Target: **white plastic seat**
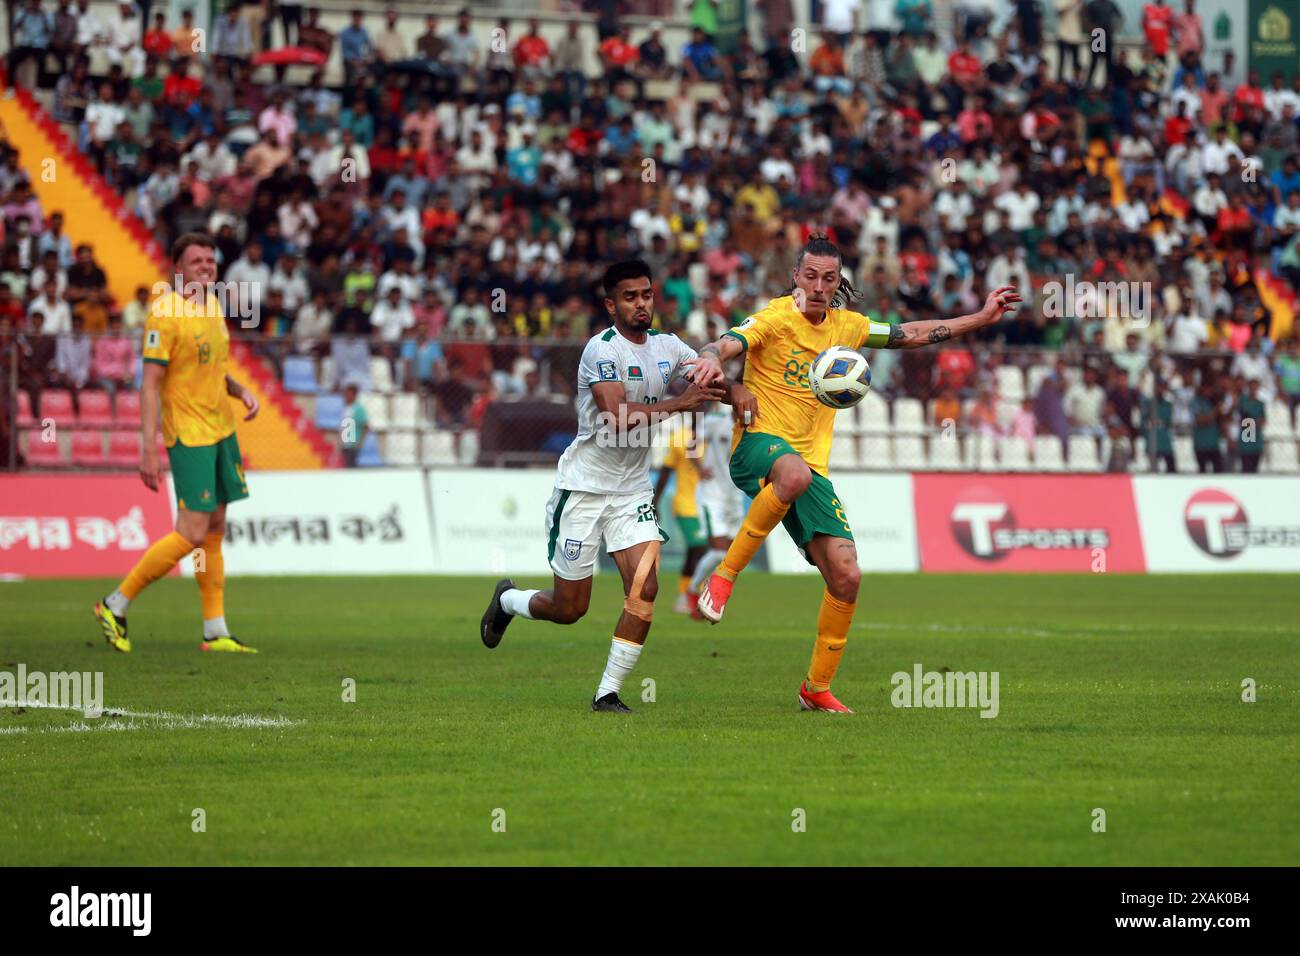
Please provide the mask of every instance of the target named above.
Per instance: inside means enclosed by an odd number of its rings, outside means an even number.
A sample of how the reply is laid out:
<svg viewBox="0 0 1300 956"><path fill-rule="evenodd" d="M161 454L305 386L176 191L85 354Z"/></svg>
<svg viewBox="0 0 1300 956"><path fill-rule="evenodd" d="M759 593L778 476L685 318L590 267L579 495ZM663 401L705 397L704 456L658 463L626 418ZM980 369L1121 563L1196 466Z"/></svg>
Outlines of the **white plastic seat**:
<svg viewBox="0 0 1300 956"><path fill-rule="evenodd" d="M419 464L418 448L419 444L419 434L412 430L400 429L386 432L383 441L383 455L388 465L409 467Z"/></svg>
<svg viewBox="0 0 1300 956"><path fill-rule="evenodd" d="M1074 435L1069 437L1068 452L1068 466L1070 471L1077 472L1100 472L1102 468L1102 461L1100 457L1096 440L1089 436L1081 435ZM1055 436L1040 436L1040 440L1045 437L1055 440Z"/></svg>
<svg viewBox="0 0 1300 956"><path fill-rule="evenodd" d="M457 458L462 465L476 465L479 449L479 436L477 431L466 431L461 433Z"/></svg>
<svg viewBox="0 0 1300 956"><path fill-rule="evenodd" d="M999 458L1002 469L1008 471L1026 471L1030 470L1028 443L1023 438L1016 436L1005 436L999 440Z"/></svg>
<svg viewBox="0 0 1300 956"><path fill-rule="evenodd" d="M1023 372L1018 366L1005 364L996 367L996 381L998 393L1001 399L1008 401L1021 402L1025 396L1025 384Z"/></svg>
<svg viewBox="0 0 1300 956"><path fill-rule="evenodd" d="M1065 470L1065 463L1061 439L1055 435L1040 435L1035 438L1034 447L1034 465L1036 470L1043 471L1056 472Z"/></svg>
<svg viewBox="0 0 1300 956"><path fill-rule="evenodd" d="M422 433L420 460L422 465L450 465L456 463L454 436L452 432L444 430L433 430Z"/></svg>
<svg viewBox="0 0 1300 956"><path fill-rule="evenodd" d="M1191 436L1175 436L1173 441L1175 465L1179 473L1194 473L1198 471L1193 442Z"/></svg>
<svg viewBox="0 0 1300 956"><path fill-rule="evenodd" d="M929 442L929 466L932 470L955 471L962 469L961 450L961 443L955 432L947 435L937 434L931 436Z"/></svg>
<svg viewBox="0 0 1300 956"><path fill-rule="evenodd" d="M372 387L375 391L387 393L394 391L394 384L391 364L387 358L372 356L369 364Z"/></svg>
<svg viewBox="0 0 1300 956"><path fill-rule="evenodd" d="M894 467L893 458L892 444L888 436L878 435L864 435L859 438L859 462L861 467L874 470L887 470Z"/></svg>
<svg viewBox="0 0 1300 956"><path fill-rule="evenodd" d="M361 396L361 403L367 414L369 427L373 430L380 431L386 430L392 424L389 412L389 401L386 395L369 392Z"/></svg>
<svg viewBox="0 0 1300 956"><path fill-rule="evenodd" d="M986 472L996 471L998 467L997 456L997 441L995 436L987 434L977 434L966 437L966 465L968 469Z"/></svg>
<svg viewBox="0 0 1300 956"><path fill-rule="evenodd" d="M1291 411L1287 403L1274 400L1266 406L1265 421L1262 436L1267 439L1274 438L1284 439L1294 437L1295 433L1292 423Z"/></svg>
<svg viewBox="0 0 1300 956"><path fill-rule="evenodd" d="M390 414L392 426L400 428L418 428L422 423L419 408L419 396L412 393L398 393L390 397Z"/></svg>
<svg viewBox="0 0 1300 956"><path fill-rule="evenodd" d="M853 436L838 434L833 435L829 457L829 461L831 469L856 469L858 465L857 448L857 441Z"/></svg>
<svg viewBox="0 0 1300 956"><path fill-rule="evenodd" d="M1150 461L1145 437L1139 435L1134 442L1134 456L1130 466L1130 471L1137 473L1146 473L1150 471Z"/></svg>
<svg viewBox="0 0 1300 956"><path fill-rule="evenodd" d="M893 405L893 429L896 434L905 435L922 435L927 431L925 420L925 409L917 398L901 397L894 400Z"/></svg>
<svg viewBox="0 0 1300 956"><path fill-rule="evenodd" d="M1000 400L997 402L996 415L998 426L1003 429L1009 429L1012 422L1020 407L1021 402L1015 402Z"/></svg>
<svg viewBox="0 0 1300 956"><path fill-rule="evenodd" d="M927 465L923 439L916 435L901 435L894 438L894 452L895 466L902 470L917 471L926 469Z"/></svg>
<svg viewBox="0 0 1300 956"><path fill-rule="evenodd" d="M857 416L857 431L866 434L889 434L891 427L889 406L884 397L871 390L863 399L856 408Z"/></svg>
<svg viewBox="0 0 1300 956"><path fill-rule="evenodd" d="M1297 453L1297 442L1293 439L1278 439L1266 443L1265 459L1263 463L1263 470L1275 473L1295 474L1300 471L1300 457Z"/></svg>

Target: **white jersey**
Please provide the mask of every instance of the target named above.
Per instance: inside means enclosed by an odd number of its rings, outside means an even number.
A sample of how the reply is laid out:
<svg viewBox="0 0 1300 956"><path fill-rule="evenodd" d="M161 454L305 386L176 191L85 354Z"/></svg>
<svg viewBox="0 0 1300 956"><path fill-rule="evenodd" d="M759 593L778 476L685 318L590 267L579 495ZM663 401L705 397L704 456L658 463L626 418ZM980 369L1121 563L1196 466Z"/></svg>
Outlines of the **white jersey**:
<svg viewBox="0 0 1300 956"><path fill-rule="evenodd" d="M674 335L650 329L643 344L634 344L612 328L589 339L579 365L577 388L578 434L559 460L556 488L618 495L650 487L649 472L652 444L648 430L643 428L631 434L617 435L598 428L598 411L590 386L603 382L623 382L627 402L655 404L663 400L683 361L695 358L697 353Z"/></svg>
<svg viewBox="0 0 1300 956"><path fill-rule="evenodd" d="M697 487L697 501L723 501L736 495L736 489L730 477L729 464L733 434L733 421L729 408L717 405L713 410L697 417L695 425L695 442L704 445L700 465L711 474L710 478L700 478Z"/></svg>

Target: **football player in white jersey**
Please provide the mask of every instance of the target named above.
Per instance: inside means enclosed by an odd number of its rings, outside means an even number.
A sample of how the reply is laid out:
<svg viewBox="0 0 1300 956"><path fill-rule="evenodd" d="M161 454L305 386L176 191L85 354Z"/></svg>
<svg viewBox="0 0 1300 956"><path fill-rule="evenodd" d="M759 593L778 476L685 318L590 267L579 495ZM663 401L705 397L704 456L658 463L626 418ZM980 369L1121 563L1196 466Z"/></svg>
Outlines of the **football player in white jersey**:
<svg viewBox="0 0 1300 956"><path fill-rule="evenodd" d="M718 405L711 405L705 413L698 415L695 424L695 440L703 448L700 463L700 478L695 492L700 521L708 540L708 550L698 562L690 586L692 593L698 593L702 585L722 561L732 540L739 531L745 515L741 502L741 494L730 478L729 462L733 435L733 417L727 410ZM706 620L696 608L691 616L698 620Z"/></svg>
<svg viewBox="0 0 1300 956"><path fill-rule="evenodd" d="M551 590L521 590L509 578L499 581L481 623L481 638L488 648L496 647L514 615L569 625L581 619L588 609L598 548L602 542L619 569L625 593L624 609L615 627L607 664L591 704L593 711L630 712L617 693L639 657L653 618L661 540L668 539L659 527L650 480L651 422L668 414L692 410L707 402L727 401L745 421L757 416L756 401L743 385L724 381L706 389L691 382L680 395L672 396L669 387L679 370L693 365L697 353L675 336L652 329L654 298L651 269L639 259L612 264L604 275L605 305L614 326L590 339L582 353L578 376L578 435L560 458L556 484L545 513L548 556L554 579Z"/></svg>

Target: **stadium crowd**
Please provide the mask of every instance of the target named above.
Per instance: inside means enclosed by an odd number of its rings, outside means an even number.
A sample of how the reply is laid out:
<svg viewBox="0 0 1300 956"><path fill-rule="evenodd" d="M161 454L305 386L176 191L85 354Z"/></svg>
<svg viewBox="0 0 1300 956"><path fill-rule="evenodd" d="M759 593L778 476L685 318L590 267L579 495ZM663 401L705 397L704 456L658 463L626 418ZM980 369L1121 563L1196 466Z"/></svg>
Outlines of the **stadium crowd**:
<svg viewBox="0 0 1300 956"><path fill-rule="evenodd" d="M876 391L928 402L932 419L978 434L1153 436L1152 450L1172 468L1171 434L1191 432L1201 468L1258 468L1261 440L1248 441L1243 423L1300 403L1298 340L1267 308L1257 277L1271 272L1292 295L1300 284L1300 75L1259 77L1231 60L1207 63L1205 32L1193 0L1144 7L1141 44L1119 45L1119 10L1108 0L1038 0L826 2L814 31L795 30L789 2L762 3L763 44L718 39L715 3L689 2L690 41L671 50L658 23L631 30L614 2L597 2L548 39L537 20L501 19L484 44L467 9L448 21L430 14L412 40L395 11L356 10L336 36L300 3L232 5L199 43L192 24L125 4L107 21L87 6L30 0L15 12L9 77L33 73L55 119L162 244L196 229L216 237L222 280L260 291L254 350L279 370L299 357L330 360L326 388L372 388L372 358L390 359L396 388L429 395L438 427L474 429L492 401L569 398L584 338L607 323L596 282L608 261L637 254L655 269L659 325L700 344L786 290L794 252L812 230L827 229L842 250L858 310L890 323L975 311L988 288L1015 284L1029 305L979 339L938 350L871 354ZM58 211L43 209L14 148L0 143L0 332L19 355L19 380L36 410L43 387L130 386L150 292L114 304L91 246L71 247ZM291 85L286 67L257 65L283 47L341 53L345 84L331 88L320 70ZM1045 368L1008 410L999 367ZM1096 27L1111 39L1102 53L1084 41ZM669 2L636 8L670 15Z"/></svg>

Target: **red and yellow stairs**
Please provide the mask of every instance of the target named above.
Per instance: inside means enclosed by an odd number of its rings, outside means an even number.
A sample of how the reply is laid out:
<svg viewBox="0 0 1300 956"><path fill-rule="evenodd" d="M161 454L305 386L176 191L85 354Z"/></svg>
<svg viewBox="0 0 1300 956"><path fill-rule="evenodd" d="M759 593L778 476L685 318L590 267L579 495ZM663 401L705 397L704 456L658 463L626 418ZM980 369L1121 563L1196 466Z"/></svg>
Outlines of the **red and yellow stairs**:
<svg viewBox="0 0 1300 956"><path fill-rule="evenodd" d="M65 229L74 245L86 241L94 246L96 259L108 275L110 292L119 304L130 300L139 286L170 280L167 256L152 236L58 126L25 89L17 88L14 96L0 96L0 120L10 143L19 151L19 157L46 214L60 209L64 213ZM334 463L337 453L291 399L263 361L254 356L245 344L232 341L229 372L255 394L262 408L254 422L244 422L240 405L237 432L248 469L283 470L318 469Z"/></svg>

